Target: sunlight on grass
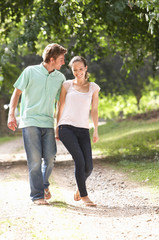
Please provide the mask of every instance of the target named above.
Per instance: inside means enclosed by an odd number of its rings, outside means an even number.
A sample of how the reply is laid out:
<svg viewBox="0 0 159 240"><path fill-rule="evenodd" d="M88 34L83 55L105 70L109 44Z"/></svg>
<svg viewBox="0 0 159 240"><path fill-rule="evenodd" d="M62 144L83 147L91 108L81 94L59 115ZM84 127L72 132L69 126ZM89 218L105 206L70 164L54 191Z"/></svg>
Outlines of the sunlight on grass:
<svg viewBox="0 0 159 240"><path fill-rule="evenodd" d="M107 156L123 155L141 155L145 156L145 154L151 155L153 153L151 152L156 153L159 149L159 123L157 122L152 123L140 122L128 122L124 121L119 123L111 122L102 126L99 127L99 133L100 139L98 143L94 144L92 144L93 146L93 150L97 151Z"/></svg>
<svg viewBox="0 0 159 240"><path fill-rule="evenodd" d="M100 139L98 143L94 144L92 143L93 152L101 154L105 158L105 162L113 165L127 172L132 179L148 184L152 186L159 186L159 126L159 122L139 121L125 121L121 122L109 122L105 125L99 126L99 135Z"/></svg>
<svg viewBox="0 0 159 240"><path fill-rule="evenodd" d="M120 161L117 165L117 169L118 167L131 175L131 179L148 184L155 187L155 186L159 186L159 162L152 162L154 163L148 162L132 162L124 160L125 161Z"/></svg>

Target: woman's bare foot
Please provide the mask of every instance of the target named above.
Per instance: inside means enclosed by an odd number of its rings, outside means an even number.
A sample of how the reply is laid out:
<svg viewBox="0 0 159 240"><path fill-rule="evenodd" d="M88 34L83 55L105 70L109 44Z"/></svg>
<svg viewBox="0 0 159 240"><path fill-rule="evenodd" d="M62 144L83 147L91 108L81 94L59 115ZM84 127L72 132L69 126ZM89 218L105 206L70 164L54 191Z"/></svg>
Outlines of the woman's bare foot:
<svg viewBox="0 0 159 240"><path fill-rule="evenodd" d="M49 188L45 189L44 190L44 199L49 200L51 198L51 194L49 190Z"/></svg>
<svg viewBox="0 0 159 240"><path fill-rule="evenodd" d="M82 201L85 206L89 206L96 207L96 204L91 201L88 196L84 196L86 197L81 197Z"/></svg>
<svg viewBox="0 0 159 240"><path fill-rule="evenodd" d="M81 199L80 194L78 189L77 189L74 195L74 200L76 201L80 201Z"/></svg>

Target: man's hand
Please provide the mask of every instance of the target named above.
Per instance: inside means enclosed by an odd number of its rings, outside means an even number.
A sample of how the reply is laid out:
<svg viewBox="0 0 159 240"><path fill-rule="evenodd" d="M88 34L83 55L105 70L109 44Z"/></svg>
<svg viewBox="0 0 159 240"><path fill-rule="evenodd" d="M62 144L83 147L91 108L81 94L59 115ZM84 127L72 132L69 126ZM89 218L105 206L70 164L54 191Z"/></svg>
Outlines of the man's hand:
<svg viewBox="0 0 159 240"><path fill-rule="evenodd" d="M12 130L13 131L15 131L17 127L17 122L15 116L15 110L18 104L19 98L22 92L22 91L16 88L15 89L13 93L11 98L9 111L8 118L8 128Z"/></svg>
<svg viewBox="0 0 159 240"><path fill-rule="evenodd" d="M57 125L55 133L55 139L58 140L59 140L59 135L58 130L59 130Z"/></svg>
<svg viewBox="0 0 159 240"><path fill-rule="evenodd" d="M8 128L12 130L13 131L15 131L17 127L17 122L15 117L13 116L9 116L8 121Z"/></svg>

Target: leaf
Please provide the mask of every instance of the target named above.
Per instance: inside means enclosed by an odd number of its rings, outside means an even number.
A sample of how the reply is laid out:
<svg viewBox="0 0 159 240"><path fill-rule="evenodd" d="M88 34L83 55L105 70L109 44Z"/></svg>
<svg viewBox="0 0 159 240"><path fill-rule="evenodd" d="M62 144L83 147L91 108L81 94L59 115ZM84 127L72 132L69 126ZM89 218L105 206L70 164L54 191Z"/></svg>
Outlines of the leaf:
<svg viewBox="0 0 159 240"><path fill-rule="evenodd" d="M150 20L149 19L149 18L148 14L145 14L146 21Z"/></svg>

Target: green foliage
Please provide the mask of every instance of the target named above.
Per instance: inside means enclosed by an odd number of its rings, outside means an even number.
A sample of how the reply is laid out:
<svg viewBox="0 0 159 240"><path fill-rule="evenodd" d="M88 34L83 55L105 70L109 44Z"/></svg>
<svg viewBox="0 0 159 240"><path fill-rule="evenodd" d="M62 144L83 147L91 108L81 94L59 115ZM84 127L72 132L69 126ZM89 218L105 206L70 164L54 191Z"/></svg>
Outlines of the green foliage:
<svg viewBox="0 0 159 240"><path fill-rule="evenodd" d="M89 39L90 49L85 50L85 54L89 51L96 59L104 53L106 54L110 48L115 52L120 52L125 60L126 65L127 63L127 68L132 68L133 65L141 65L145 56L146 58L151 51L156 57L156 62L158 58L156 54L156 50L158 49L157 40L158 25L156 21L153 24L154 31L151 35L148 31L149 25L150 23L144 18L145 10L142 5L138 4L134 4L134 1L121 0L111 1L100 1L95 0L79 1L69 0L68 2L64 1L61 7L63 16L65 16L66 20L69 19L73 28L73 29L76 34L77 46L74 46L74 51L79 51L83 53L82 47L86 47ZM80 13L80 18L75 16ZM152 8L153 4L154 3L150 3ZM105 40L106 45L103 45Z"/></svg>
<svg viewBox="0 0 159 240"><path fill-rule="evenodd" d="M27 44L27 47L32 51L37 51L36 47L36 43L41 42L48 42L49 41L54 42L58 42L65 38L65 32L64 18L60 14L59 9L60 5L59 5L58 1L50 1L46 0L42 1L36 0L25 0L22 5L20 1L12 1L8 3L8 1L4 1L3 5L0 5L1 15L1 24L2 24L0 33L4 38L5 40L10 39L10 36L15 28L20 30L13 40L10 44L15 50L19 51L18 47ZM69 34L69 31L66 33Z"/></svg>
<svg viewBox="0 0 159 240"><path fill-rule="evenodd" d="M139 65L143 64L143 59L150 54L154 55L156 61L158 61L158 27L157 2L153 0L153 4L149 1L113 0L107 1L99 0L66 0L68 1L56 0L51 1L45 0L44 1L38 0L25 0L21 5L21 1L4 1L0 6L2 28L0 32L1 37L9 37L9 34L15 29L19 28L21 29L12 43L14 47L25 44L31 49L35 51L39 42L43 42L50 41L62 43L66 46L69 46L70 54L80 54L85 56L90 55L96 60L104 54L106 55L110 50L114 52L120 52L125 60L128 68L132 67L135 63ZM151 15L155 21L147 21L146 14L150 17ZM153 23L153 32L149 33L148 28Z"/></svg>
<svg viewBox="0 0 159 240"><path fill-rule="evenodd" d="M150 83L150 78L153 74L152 67L153 63L151 58L148 58L144 60L144 65L141 67L133 66L131 70L129 73L124 70L126 69L122 69L123 62L121 56L118 54L114 55L116 56L109 55L109 56L92 63L89 64L89 69L91 73L93 73L97 83L100 85L102 93L103 93L107 96L112 95L134 95L136 99L137 103L138 109L140 108L140 101L142 97L143 93L145 89Z"/></svg>
<svg viewBox="0 0 159 240"><path fill-rule="evenodd" d="M19 75L20 73L20 69L14 64L12 64L8 62L3 65L2 64L1 71L1 76L4 76L1 78L0 85L0 95L3 96L3 97L8 99L8 102L10 97L10 96L13 90L13 84Z"/></svg>
<svg viewBox="0 0 159 240"><path fill-rule="evenodd" d="M99 107L99 115L101 118L108 119L117 119L121 117L126 118L126 117L134 115L138 113L142 113L153 110L154 109L158 109L159 107L158 86L158 77L155 78L157 79L154 79L150 78L150 84L146 86L141 98L140 103L140 109L138 109L137 105L137 101L134 95L111 95L105 96L102 94L100 94Z"/></svg>
<svg viewBox="0 0 159 240"><path fill-rule="evenodd" d="M32 7L33 0L25 0L21 1L21 0L12 1L8 1L4 0L5 1L0 1L0 11L1 23L6 23L6 21L11 22L16 21L14 22L18 23L23 15L29 12L31 7Z"/></svg>
<svg viewBox="0 0 159 240"><path fill-rule="evenodd" d="M145 9L146 11L144 15L145 15L145 20L149 22L149 29L148 29L151 33L152 35L154 31L154 26L159 19L159 4L158 0L152 0L154 1L147 0L139 1L141 0L133 1L134 0L130 1L129 0L130 4L134 4L142 9ZM143 14L140 14L140 17L143 17Z"/></svg>
<svg viewBox="0 0 159 240"><path fill-rule="evenodd" d="M115 119L120 118L120 113L121 111L125 118L127 116L138 112L136 102L135 97L129 96L124 96L118 95L120 96L109 96L105 97L105 96L100 97L99 104L99 117L106 119Z"/></svg>

